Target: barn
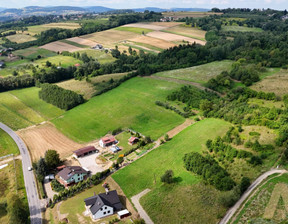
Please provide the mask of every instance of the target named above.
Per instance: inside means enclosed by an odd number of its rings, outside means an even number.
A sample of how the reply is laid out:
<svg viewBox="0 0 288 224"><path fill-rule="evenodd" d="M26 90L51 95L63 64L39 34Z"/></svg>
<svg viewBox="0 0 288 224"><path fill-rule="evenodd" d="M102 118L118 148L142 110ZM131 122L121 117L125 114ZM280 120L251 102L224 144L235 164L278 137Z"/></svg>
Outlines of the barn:
<svg viewBox="0 0 288 224"><path fill-rule="evenodd" d="M94 153L98 153L100 151L98 150L93 146L88 146L83 148L82 148L75 151L73 151L74 155L74 157L79 158L79 157L83 157Z"/></svg>

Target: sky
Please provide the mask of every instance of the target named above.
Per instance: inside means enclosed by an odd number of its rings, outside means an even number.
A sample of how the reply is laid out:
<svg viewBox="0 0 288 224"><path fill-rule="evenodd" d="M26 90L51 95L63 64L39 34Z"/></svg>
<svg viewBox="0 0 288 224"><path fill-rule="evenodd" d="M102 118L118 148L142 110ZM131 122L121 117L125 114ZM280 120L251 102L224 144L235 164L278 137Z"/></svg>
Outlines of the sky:
<svg viewBox="0 0 288 224"><path fill-rule="evenodd" d="M184 8L207 8L209 9L214 7L221 8L267 8L285 10L283 9L288 9L288 0L0 0L0 7L13 8L21 8L27 6L83 6L102 6L121 9L126 8L158 7L163 8L183 7Z"/></svg>

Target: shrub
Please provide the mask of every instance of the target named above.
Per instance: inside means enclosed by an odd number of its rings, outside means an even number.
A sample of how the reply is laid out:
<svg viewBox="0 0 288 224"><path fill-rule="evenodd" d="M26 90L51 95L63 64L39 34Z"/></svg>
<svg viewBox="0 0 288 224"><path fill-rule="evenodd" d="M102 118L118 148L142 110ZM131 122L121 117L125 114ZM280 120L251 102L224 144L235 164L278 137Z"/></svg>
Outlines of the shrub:
<svg viewBox="0 0 288 224"><path fill-rule="evenodd" d="M65 188L62 184L61 184L55 179L51 181L51 186L53 191L60 192L66 189Z"/></svg>
<svg viewBox="0 0 288 224"><path fill-rule="evenodd" d="M164 174L164 175L161 176L161 182L171 184L169 183L173 183L173 178L174 174L172 170L166 170Z"/></svg>

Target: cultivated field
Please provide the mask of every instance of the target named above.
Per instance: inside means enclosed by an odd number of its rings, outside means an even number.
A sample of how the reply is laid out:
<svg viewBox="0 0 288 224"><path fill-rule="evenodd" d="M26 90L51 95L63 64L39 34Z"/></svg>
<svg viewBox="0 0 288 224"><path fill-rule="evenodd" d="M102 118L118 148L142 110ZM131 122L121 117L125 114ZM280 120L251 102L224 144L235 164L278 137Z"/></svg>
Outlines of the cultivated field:
<svg viewBox="0 0 288 224"><path fill-rule="evenodd" d="M28 27L28 31L26 31L32 35L40 34L41 32L54 28L71 29L76 29L80 28L80 25L77 23L52 23L48 24L38 25Z"/></svg>
<svg viewBox="0 0 288 224"><path fill-rule="evenodd" d="M269 223L265 220L270 220L269 224L270 223L284 223L287 221L288 211L288 200L287 196L288 184L288 174L284 174L278 177L272 178L266 183L262 186L257 189L255 195L250 198L247 202L244 207L237 216L232 223L235 224L242 224L247 223L248 219L252 223Z"/></svg>
<svg viewBox="0 0 288 224"><path fill-rule="evenodd" d="M189 27L183 26L179 25L181 26L176 26L163 30L162 31L184 36L205 41L205 37L206 31L196 28Z"/></svg>
<svg viewBox="0 0 288 224"><path fill-rule="evenodd" d="M27 88L19 90L16 90L8 92L0 93L0 121L4 123L10 127L15 130L28 127L29 126L40 123L44 121L61 115L63 111L54 106L43 101L39 99L38 95L39 89L34 87L32 88Z"/></svg>
<svg viewBox="0 0 288 224"><path fill-rule="evenodd" d="M38 126L32 127L18 131L17 134L19 134L25 143L28 147L33 161L37 161L41 156L44 157L45 153L48 149L53 149L57 151L62 159L70 155L76 150L83 147L83 145L76 143L65 136L54 127L54 125L49 122Z"/></svg>
<svg viewBox="0 0 288 224"><path fill-rule="evenodd" d="M116 29L112 29L104 31L95 33L82 36L80 37L82 38L90 40L101 44L105 46L106 47L110 47L114 48L114 45L117 43L139 36L138 34L131 32L115 30Z"/></svg>
<svg viewBox="0 0 288 224"><path fill-rule="evenodd" d="M82 48L77 47L60 41L55 41L57 42L53 42L42 46L40 48L46 49L54 52L60 52L60 53L64 51L73 52L81 50Z"/></svg>
<svg viewBox="0 0 288 224"><path fill-rule="evenodd" d="M225 61L220 61L209 63L203 65L191 67L189 68L179 69L168 71L156 73L155 76L165 77L195 82L203 84L210 80L211 78L215 77L221 73L223 71L229 71L232 69L232 65L233 61L223 60Z"/></svg>
<svg viewBox="0 0 288 224"><path fill-rule="evenodd" d="M169 33L159 31L155 31L147 34L147 36L155 38L160 39L167 41L176 42L182 41L186 41L190 43L192 43L196 42L198 44L205 45L206 43L206 41L198 40L199 39L194 39L189 37L183 36L177 34Z"/></svg>
<svg viewBox="0 0 288 224"><path fill-rule="evenodd" d="M94 47L97 43L93 41L86 39L78 37L75 37L67 39L69 41L74 42L78 44L85 45L90 47Z"/></svg>
<svg viewBox="0 0 288 224"><path fill-rule="evenodd" d="M31 59L36 59L39 54L42 57L47 57L56 56L56 53L53 52L45 49L43 49L36 47L32 47L24 49L15 51L12 53L18 56L23 56L24 58Z"/></svg>
<svg viewBox="0 0 288 224"><path fill-rule="evenodd" d="M116 30L131 32L139 34L146 34L153 31L152 29L142 28L137 27L133 27L121 26L122 27L113 28Z"/></svg>
<svg viewBox="0 0 288 224"><path fill-rule="evenodd" d="M251 88L257 91L272 92L273 92L277 95L282 96L288 93L288 88L287 90L288 82L288 71L286 70L282 70L274 75L268 76L259 82L255 83Z"/></svg>
<svg viewBox="0 0 288 224"><path fill-rule="evenodd" d="M185 129L166 143L123 169L112 175L112 177L120 186L124 192L129 198L148 188L153 190L145 196L140 201L152 219L156 223L216 223L218 218L217 215L223 213L223 209L217 200L219 196L219 192L208 186L203 186L199 183L200 179L196 176L186 170L183 165L183 157L185 153L192 152L199 152L205 149L205 144L208 139L223 135L228 129L230 124L224 121L216 119L205 119ZM160 178L167 169L172 169L177 180L175 184L168 186L161 183ZM209 210L209 214L203 212Z"/></svg>
<svg viewBox="0 0 288 224"><path fill-rule="evenodd" d="M10 154L18 155L19 154L19 150L16 144L10 136L5 132L1 129L0 130L0 157Z"/></svg>
<svg viewBox="0 0 288 224"><path fill-rule="evenodd" d="M99 90L95 84L100 83L106 82L112 79L115 80L119 79L127 74L125 73L118 73L120 74L115 74L103 75L91 78L90 77L90 81L88 82L85 80L81 80L81 81L73 79L66 81L61 82L57 84L59 86L65 89L71 90L78 93L83 95L85 99L90 99L93 95L93 94Z"/></svg>
<svg viewBox="0 0 288 224"><path fill-rule="evenodd" d="M31 41L36 40L36 38L29 35L23 34L14 34L16 35L7 36L6 38L10 40L11 42L22 43Z"/></svg>
<svg viewBox="0 0 288 224"><path fill-rule="evenodd" d="M167 28L164 26L161 25L163 24L159 24L155 25L157 24L147 23L131 23L133 24L128 24L121 27L124 28L137 28L146 29L150 30L150 33L153 29L154 31L157 30L161 30Z"/></svg>
<svg viewBox="0 0 288 224"><path fill-rule="evenodd" d="M103 136L115 129L121 127L123 128L128 127L141 133L148 136L149 134L154 140L184 121L182 117L173 112L167 110L154 104L156 100L164 100L170 92L181 87L179 84L156 80L139 78L133 78L114 89L102 95L94 97L86 103L66 112L63 116L53 120L53 122L59 130L70 138L77 141L87 142Z"/></svg>
<svg viewBox="0 0 288 224"><path fill-rule="evenodd" d="M242 26L223 26L220 28L224 31L228 31L241 32L262 32L264 31L260 28L253 28Z"/></svg>
<svg viewBox="0 0 288 224"><path fill-rule="evenodd" d="M151 45L152 47L151 49L154 50L153 48L153 46L158 48L159 49L165 49L176 46L177 44L161 39L151 37L147 36L138 36L138 37L128 40L137 43L135 44L140 44L140 47L143 43L145 47L150 48Z"/></svg>

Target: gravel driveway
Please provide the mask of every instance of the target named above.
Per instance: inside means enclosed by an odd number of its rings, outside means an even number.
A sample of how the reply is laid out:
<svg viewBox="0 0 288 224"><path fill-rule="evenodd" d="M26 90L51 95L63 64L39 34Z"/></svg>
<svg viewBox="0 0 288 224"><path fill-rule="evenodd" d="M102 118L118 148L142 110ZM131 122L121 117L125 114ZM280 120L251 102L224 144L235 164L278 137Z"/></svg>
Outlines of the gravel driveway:
<svg viewBox="0 0 288 224"><path fill-rule="evenodd" d="M100 155L100 153L94 153L94 154L79 158L78 159L78 160L82 167L85 167L90 170L92 174L96 174L98 172L102 172L104 170L100 164L99 166L96 162L96 157Z"/></svg>

